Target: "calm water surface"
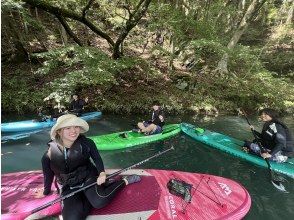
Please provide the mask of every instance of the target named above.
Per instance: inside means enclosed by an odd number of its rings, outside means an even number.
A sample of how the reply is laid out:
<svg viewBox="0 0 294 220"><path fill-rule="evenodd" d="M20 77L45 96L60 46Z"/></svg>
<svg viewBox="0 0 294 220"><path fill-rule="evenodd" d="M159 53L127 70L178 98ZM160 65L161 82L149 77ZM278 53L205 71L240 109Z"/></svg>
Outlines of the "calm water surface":
<svg viewBox="0 0 294 220"><path fill-rule="evenodd" d="M105 151L100 152L106 168L122 168L142 160L156 153L160 150L165 149L172 145L176 146L174 151L141 165L141 168L152 168L159 169L178 170L190 172L207 173L221 176L232 179L242 184L250 193L252 200L252 205L250 210L245 219L281 219L285 220L289 219L294 220L294 180L288 177L282 176L287 180L284 184L289 193L284 193L279 191L270 183L269 179L268 170L254 165L197 142L186 136L181 134L171 139L156 143L134 147L125 150ZM1 152L1 167L2 173L20 171L41 169L40 159L44 152L47 148L46 144L49 140L49 130L46 130L24 139L2 143ZM252 136L244 118L233 116L220 116L216 118L207 117L203 118L194 118L190 116L182 117L173 117L169 116L167 122L172 123L188 122L215 131L223 133L242 140L247 139L252 139ZM90 130L87 135L98 135L131 129L133 124L138 120L142 120L144 117L137 116L133 117L127 116L103 115L103 117L89 122ZM292 117L284 118L293 134L294 128L294 122ZM256 118L250 118L253 125L255 125L257 130L261 128L262 124L258 122Z"/></svg>

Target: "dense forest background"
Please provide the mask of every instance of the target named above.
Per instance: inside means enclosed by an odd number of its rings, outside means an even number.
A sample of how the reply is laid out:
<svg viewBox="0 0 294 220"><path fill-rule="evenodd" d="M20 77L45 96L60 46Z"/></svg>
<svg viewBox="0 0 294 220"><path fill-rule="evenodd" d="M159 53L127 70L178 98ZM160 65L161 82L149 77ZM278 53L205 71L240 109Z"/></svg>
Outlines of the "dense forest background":
<svg viewBox="0 0 294 220"><path fill-rule="evenodd" d="M145 113L154 99L159 100L169 113L198 113L215 114L219 112L234 112L238 107L253 111L263 107L273 107L282 112L294 113L294 89L293 85L294 69L294 39L293 18L294 0L288 0L101 0L97 1L93 0L1 0L1 27L2 113L14 112L21 113L35 112L37 107L43 105L45 98L52 97L59 103L64 105L68 102L71 94L78 93L83 97L89 97L91 108L114 113Z"/></svg>

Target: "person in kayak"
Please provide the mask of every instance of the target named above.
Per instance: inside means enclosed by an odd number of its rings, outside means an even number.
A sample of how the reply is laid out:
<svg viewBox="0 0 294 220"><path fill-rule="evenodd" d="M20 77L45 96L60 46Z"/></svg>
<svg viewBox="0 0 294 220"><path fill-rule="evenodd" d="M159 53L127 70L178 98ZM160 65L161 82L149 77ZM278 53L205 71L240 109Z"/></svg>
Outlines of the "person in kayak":
<svg viewBox="0 0 294 220"><path fill-rule="evenodd" d="M164 125L164 114L159 102L158 101L154 101L152 105L153 112L152 113L151 120L147 121L139 122L137 125L139 129L138 132L141 132L146 134L147 135L157 134L162 132L162 129Z"/></svg>
<svg viewBox="0 0 294 220"><path fill-rule="evenodd" d="M72 100L69 107L69 112L76 114L78 116L80 116L84 111L85 106L88 104L88 97L85 98L85 100L80 99L78 95L76 94L75 93L72 97Z"/></svg>
<svg viewBox="0 0 294 220"><path fill-rule="evenodd" d="M294 150L293 139L289 129L285 124L278 119L278 113L272 109L268 108L260 110L259 114L261 119L264 123L261 133L256 131L252 125L250 127L259 139L252 142L248 141L245 141L244 150L260 155L264 158L268 158L273 161L280 163L285 162L288 158L294 156Z"/></svg>
<svg viewBox="0 0 294 220"><path fill-rule="evenodd" d="M38 117L40 118L39 120L40 122L47 121L47 119L52 120L55 118L57 118L62 115L64 114L64 106L60 105L60 103L56 102L54 98L48 98L48 97L44 99L44 106L38 108L37 111Z"/></svg>
<svg viewBox="0 0 294 220"><path fill-rule="evenodd" d="M43 195L50 194L54 176L56 177L57 182L61 187L61 196L66 195L76 190L97 181L97 184L87 189L77 193L70 197L62 201L62 215L64 220L78 220L85 219L93 208L101 208L109 204L119 191L123 189L126 185L140 181L140 176L136 175L126 176L118 180L106 181L106 175L103 162L99 153L93 141L81 134L89 131L89 126L86 121L72 114L67 114L58 118L56 123L52 128L50 134L51 140L48 144L49 148L42 158L42 166L44 178L44 188Z"/></svg>

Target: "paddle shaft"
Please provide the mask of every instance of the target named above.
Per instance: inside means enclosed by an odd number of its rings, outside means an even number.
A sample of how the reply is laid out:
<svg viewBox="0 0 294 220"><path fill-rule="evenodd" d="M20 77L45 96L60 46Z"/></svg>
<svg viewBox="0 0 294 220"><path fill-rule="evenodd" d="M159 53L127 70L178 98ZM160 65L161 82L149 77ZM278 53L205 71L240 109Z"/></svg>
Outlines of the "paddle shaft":
<svg viewBox="0 0 294 220"><path fill-rule="evenodd" d="M84 190L97 184L97 182L94 182L92 183L68 194L60 197L39 207L32 210L29 215L30 215L46 208L57 203L78 193ZM158 153L144 160L130 166L108 175L106 179L108 179L116 176L124 172L140 165L146 162L163 154L169 151L174 149L173 146L172 147L168 149Z"/></svg>
<svg viewBox="0 0 294 220"><path fill-rule="evenodd" d="M250 127L251 125L252 126L249 120L245 111L244 110L240 110L242 111L247 122ZM251 131L255 139L258 140L258 138L254 131L254 130L251 126L250 129L251 127Z"/></svg>

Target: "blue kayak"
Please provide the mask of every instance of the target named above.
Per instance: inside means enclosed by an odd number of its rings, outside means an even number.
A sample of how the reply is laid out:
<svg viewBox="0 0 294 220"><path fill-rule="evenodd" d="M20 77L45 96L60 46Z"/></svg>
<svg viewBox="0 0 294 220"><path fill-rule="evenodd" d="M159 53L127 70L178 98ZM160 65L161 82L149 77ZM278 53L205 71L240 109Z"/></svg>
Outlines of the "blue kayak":
<svg viewBox="0 0 294 220"><path fill-rule="evenodd" d="M43 131L43 129L39 129L41 130L35 130L27 132L18 132L5 134L3 135L2 133L1 138L1 143L4 143L10 140L17 140L22 139L28 137L33 134Z"/></svg>
<svg viewBox="0 0 294 220"><path fill-rule="evenodd" d="M47 119L46 121L42 121L42 122L34 120L28 120L15 122L3 123L1 125L1 131L2 133L23 132L31 132L37 130L41 130L45 128L49 128L53 126L56 122L56 119L50 120L52 119ZM103 113L99 112L88 112L90 113L86 113L82 114L81 118L87 121L98 117Z"/></svg>

